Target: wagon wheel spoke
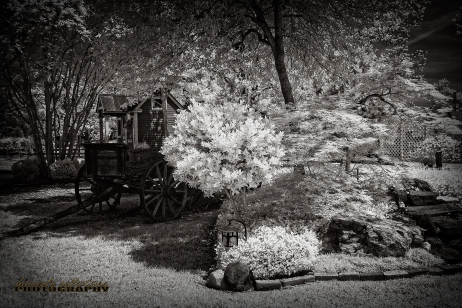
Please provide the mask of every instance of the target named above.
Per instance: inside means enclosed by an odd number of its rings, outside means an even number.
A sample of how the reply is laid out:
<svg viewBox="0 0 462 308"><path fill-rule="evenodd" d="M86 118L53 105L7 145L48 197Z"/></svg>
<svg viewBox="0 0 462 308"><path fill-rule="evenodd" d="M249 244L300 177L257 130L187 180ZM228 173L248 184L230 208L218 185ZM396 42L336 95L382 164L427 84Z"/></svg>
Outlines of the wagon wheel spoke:
<svg viewBox="0 0 462 308"><path fill-rule="evenodd" d="M166 203L168 200L167 198L167 200L164 198L160 199L162 200L162 220L165 220L166 218Z"/></svg>
<svg viewBox="0 0 462 308"><path fill-rule="evenodd" d="M163 199L161 197L157 202L152 211L149 211L150 215L154 216L156 215L161 203ZM154 203L152 202L156 200L156 198L154 198L160 195L158 195L153 198L149 201L149 205L148 203L147 206Z"/></svg>
<svg viewBox="0 0 462 308"><path fill-rule="evenodd" d="M163 174L163 185L168 185L168 175L167 164L168 163L164 162L163 167L164 167Z"/></svg>
<svg viewBox="0 0 462 308"><path fill-rule="evenodd" d="M173 169L168 176L167 183L168 186L173 178ZM173 185L169 185L173 187L175 186Z"/></svg>
<svg viewBox="0 0 462 308"><path fill-rule="evenodd" d="M145 200L145 201L148 206L159 197L161 196L159 195L153 195L149 197Z"/></svg>
<svg viewBox="0 0 462 308"><path fill-rule="evenodd" d="M162 176L159 168L157 164L156 166L155 166L158 179L159 179L160 185L163 185Z"/></svg>
<svg viewBox="0 0 462 308"><path fill-rule="evenodd" d="M184 184L185 188L184 189L184 193L182 194L182 198L181 202L174 198L174 200L180 207L175 210L174 216L177 217L181 214L186 205L188 201L188 189L187 184Z"/></svg>

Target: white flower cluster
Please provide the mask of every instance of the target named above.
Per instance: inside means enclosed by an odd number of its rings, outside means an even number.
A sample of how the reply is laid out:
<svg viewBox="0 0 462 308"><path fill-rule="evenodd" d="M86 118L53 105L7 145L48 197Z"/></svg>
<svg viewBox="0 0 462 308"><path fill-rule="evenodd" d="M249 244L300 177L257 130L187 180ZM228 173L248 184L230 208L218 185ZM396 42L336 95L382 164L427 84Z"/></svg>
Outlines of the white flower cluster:
<svg viewBox="0 0 462 308"><path fill-rule="evenodd" d="M295 234L280 226L269 227L267 226L261 226L253 231L251 236L249 236L247 241L240 242L238 246L234 246L227 251L223 251L221 258L221 262L224 268L230 263L235 262L239 260L249 265L256 279L266 278L270 278L283 275L287 276L298 272L312 269L313 262L319 253L319 247L320 243L313 231L305 229L303 233ZM220 243L217 249L223 249Z"/></svg>
<svg viewBox="0 0 462 308"><path fill-rule="evenodd" d="M192 186L201 189L208 195L227 189L233 194L239 194L244 187L256 188L260 182L266 184L271 182L280 164L280 159L285 155L281 142L283 134L275 132L274 126L268 119L264 119L254 110L245 105L237 103L213 103L201 104L193 101L187 110L182 111L177 115L174 133L165 139L161 152L165 155L165 159L176 168L174 173L175 179L186 182Z"/></svg>

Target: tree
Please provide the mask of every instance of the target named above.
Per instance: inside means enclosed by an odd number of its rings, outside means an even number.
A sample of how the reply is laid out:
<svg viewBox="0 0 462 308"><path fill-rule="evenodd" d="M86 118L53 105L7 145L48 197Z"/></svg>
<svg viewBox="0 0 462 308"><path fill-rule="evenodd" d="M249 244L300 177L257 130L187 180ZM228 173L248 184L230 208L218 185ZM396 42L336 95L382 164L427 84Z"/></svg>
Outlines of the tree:
<svg viewBox="0 0 462 308"><path fill-rule="evenodd" d="M129 48L133 48L133 42L126 38L131 31L116 16L95 11L95 2L91 7L78 0L69 0L58 2L46 0L37 0L25 3L12 0L2 5L1 21L4 26L1 31L2 89L4 95L31 128L42 173L47 179L50 175L48 166L53 162L53 137L61 136L58 146L60 159L73 156L75 143L93 109L98 94L117 73L119 67L130 62L135 55L128 53ZM43 150L43 140L46 144Z"/></svg>
<svg viewBox="0 0 462 308"><path fill-rule="evenodd" d="M0 22L1 28L0 33L1 49L0 54L1 60L1 76L2 92L15 107L18 112L31 128L37 155L39 160L41 172L45 178L51 177L47 162L51 164L53 160L52 129L52 94L53 90L52 75L53 71L59 69L54 52L60 38L57 34L68 29L75 29L78 33L85 34L84 20L87 13L85 8L80 1L74 0L62 1L58 3L47 0L38 0L25 3L12 0L1 4ZM45 127L42 125L39 104L40 97L44 97L45 115ZM45 152L43 148L42 137L45 141Z"/></svg>
<svg viewBox="0 0 462 308"><path fill-rule="evenodd" d="M291 81L291 73L287 68L287 60L289 56L300 63L322 66L327 70L332 70L330 62L348 62L350 56L349 51L355 49L358 41L363 45L367 45L374 41L383 41L396 44L399 38L406 37L412 23L422 17L423 7L419 4L427 1L364 1L360 0L338 1L334 0L318 2L316 1L244 0L242 1L196 1L188 5L177 6L182 18L179 23L193 23L197 21L206 26L199 31L213 38L213 43L229 48L241 50L260 44L270 49L285 104L295 101ZM211 40L206 40L209 47Z"/></svg>

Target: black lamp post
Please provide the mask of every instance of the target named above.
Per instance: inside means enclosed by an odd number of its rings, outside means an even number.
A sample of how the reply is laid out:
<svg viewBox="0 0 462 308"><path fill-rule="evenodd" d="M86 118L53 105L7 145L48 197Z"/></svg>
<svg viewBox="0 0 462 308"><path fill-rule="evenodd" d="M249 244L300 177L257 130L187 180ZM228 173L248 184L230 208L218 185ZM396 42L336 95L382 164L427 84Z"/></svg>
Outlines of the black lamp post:
<svg viewBox="0 0 462 308"><path fill-rule="evenodd" d="M238 233L239 229L235 227L231 226L231 221L234 220L242 224L243 224L245 231L245 240L247 240L247 232L245 223L239 220L235 219L228 219L229 225L222 228L221 227L222 237L222 241L225 247L229 248L230 247L237 246L238 244Z"/></svg>

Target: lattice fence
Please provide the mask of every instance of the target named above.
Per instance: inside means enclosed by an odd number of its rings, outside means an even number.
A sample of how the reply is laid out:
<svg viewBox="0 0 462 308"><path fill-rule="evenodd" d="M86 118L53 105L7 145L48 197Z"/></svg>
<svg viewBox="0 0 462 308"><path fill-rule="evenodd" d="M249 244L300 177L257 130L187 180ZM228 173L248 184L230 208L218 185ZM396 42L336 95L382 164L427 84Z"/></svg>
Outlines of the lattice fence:
<svg viewBox="0 0 462 308"><path fill-rule="evenodd" d="M390 156L406 161L418 161L422 159L423 147L423 141L428 137L435 137L435 132L425 126L414 123L406 123L402 122L396 124L390 133L392 137L382 143L383 147ZM450 149L452 151L451 156L455 158L456 161L460 161L462 156L462 142L461 144ZM454 140L462 141L462 137L462 135L450 135ZM447 159L443 159L444 162L448 162Z"/></svg>

